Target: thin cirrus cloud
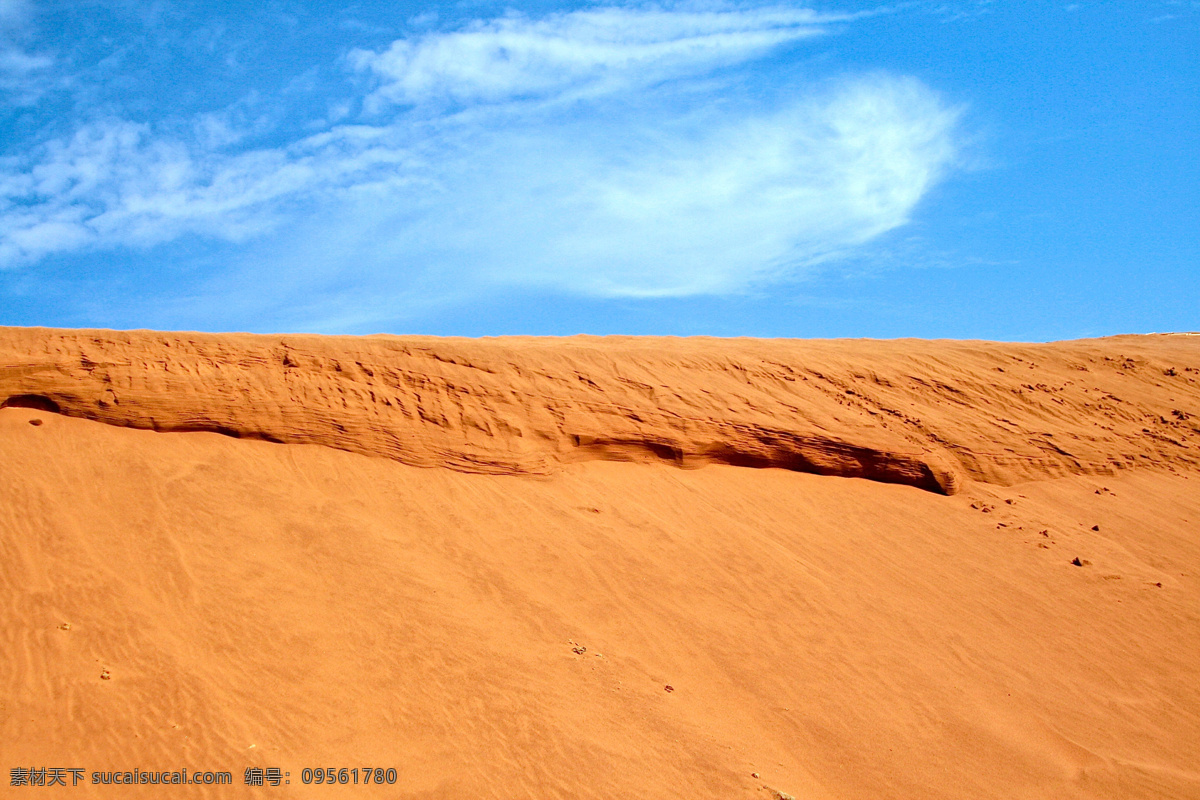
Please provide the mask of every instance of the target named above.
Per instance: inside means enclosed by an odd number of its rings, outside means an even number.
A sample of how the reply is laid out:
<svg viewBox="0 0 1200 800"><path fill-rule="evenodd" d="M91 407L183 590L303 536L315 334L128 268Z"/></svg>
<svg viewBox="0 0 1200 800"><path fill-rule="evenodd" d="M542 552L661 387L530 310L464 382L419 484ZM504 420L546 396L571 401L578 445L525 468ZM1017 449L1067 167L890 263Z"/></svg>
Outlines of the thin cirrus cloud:
<svg viewBox="0 0 1200 800"><path fill-rule="evenodd" d="M312 107L360 108L314 133L272 148L243 149L232 122L210 112L182 126L101 118L0 162L0 266L24 266L48 257L128 247L145 252L192 234L238 245L245 279L229 284L270 286L279 297L317 285L352 296L367 293L386 310L386 299L435 285L460 296L504 286L532 286L595 296L670 296L737 291L851 252L908 221L920 199L955 165L959 111L917 79L879 72L806 83L774 78L772 59L786 58L788 48L854 19L778 7L697 11L655 7L596 8L535 18L513 15L399 40L381 51L351 50L345 62L357 86L352 97L314 97ZM214 145L213 124L223 128Z"/></svg>
<svg viewBox="0 0 1200 800"><path fill-rule="evenodd" d="M0 0L0 31L5 31L25 25L32 12L31 3L27 0Z"/></svg>
<svg viewBox="0 0 1200 800"><path fill-rule="evenodd" d="M371 147L372 133L351 127L305 139L285 148L253 150L233 155L205 151L195 143L212 140L210 116L197 118L196 132L191 141L158 137L150 124L111 120L83 126L69 140L52 140L37 150L32 166L0 172L0 196L6 201L0 221L0 264L30 263L50 254L81 249L162 244L192 232L239 243L276 230L301 206L360 185L368 186L405 158L401 149Z"/></svg>
<svg viewBox="0 0 1200 800"><path fill-rule="evenodd" d="M494 101L522 95L545 95L586 88L592 92L617 91L747 59L789 41L820 35L823 25L850 19L847 15L820 15L808 9L770 8L716 11L674 11L657 8L640 9L604 8L556 14L536 20L515 16L473 23L462 30L398 40L383 52L355 49L348 56L355 68L377 74L383 82L366 100L375 109L386 103L419 103L440 97L466 101Z"/></svg>
<svg viewBox="0 0 1200 800"><path fill-rule="evenodd" d="M0 0L0 98L13 105L27 105L41 90L40 81L32 80L52 66L55 60L46 54L29 52L17 41L28 27L33 10L28 0Z"/></svg>

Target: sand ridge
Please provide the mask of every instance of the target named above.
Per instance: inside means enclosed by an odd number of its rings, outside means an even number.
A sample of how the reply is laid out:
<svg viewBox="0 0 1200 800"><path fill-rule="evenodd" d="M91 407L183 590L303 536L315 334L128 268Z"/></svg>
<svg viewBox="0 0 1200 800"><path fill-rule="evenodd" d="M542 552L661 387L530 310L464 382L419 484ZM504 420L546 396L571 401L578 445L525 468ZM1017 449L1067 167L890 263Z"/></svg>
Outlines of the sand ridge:
<svg viewBox="0 0 1200 800"><path fill-rule="evenodd" d="M547 474L567 463L593 459L769 467L906 484L950 495L967 479L1004 485L1042 477L1112 473L1132 466L1192 469L1200 461L1200 339L1179 335L1133 336L1043 344L915 341L810 341L637 337L503 338L477 340L386 336L361 337L89 331L0 328L0 404L40 407L116 425L164 431L209 431L276 442L318 444L410 464L496 474Z"/></svg>

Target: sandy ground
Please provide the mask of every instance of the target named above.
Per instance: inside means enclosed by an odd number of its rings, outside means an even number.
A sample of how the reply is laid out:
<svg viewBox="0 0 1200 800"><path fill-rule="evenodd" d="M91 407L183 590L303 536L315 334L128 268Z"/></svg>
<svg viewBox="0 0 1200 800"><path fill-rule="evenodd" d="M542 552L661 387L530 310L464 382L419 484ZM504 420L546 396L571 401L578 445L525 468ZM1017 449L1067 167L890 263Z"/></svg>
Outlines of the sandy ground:
<svg viewBox="0 0 1200 800"><path fill-rule="evenodd" d="M1200 475L1195 458L1197 339L1141 337L1059 345L1036 356L1044 363L1092 358L1088 384L1126 381L1106 425L1068 457L1015 458L1053 435L1066 440L1090 421L1078 413L1056 417L1023 396L1011 403L1040 424L976 452L950 438L955 419L971 420L959 437L984 436L981 418L1013 392L1003 381L924 414L922 425L948 446L920 446L910 432L875 434L855 416L842 431L817 407L771 424L817 440L917 455L957 475L950 497L931 486L724 464L699 447L743 435L730 395L719 423L692 440L664 421L624 430L620 446L572 459L570 421L542 440L547 457L504 462L501 444L478 445L461 433L415 439L431 453L488 452L512 471L420 467L336 442L281 444L202 431L165 433L106 424L87 387L97 369L33 374L45 352L13 346L0 361L0 387L13 397L37 388L64 413L29 407L0 408L0 755L4 794L72 797L727 798L1200 798ZM920 343L922 372L886 364L890 343L841 343L818 371L873 374L889 383L850 384L860 396L902 395L904 375L965 374L963 343ZM229 770L232 787L90 786L94 770ZM303 768L395 767L394 786L303 786ZM9 789L11 768L84 768L77 788ZM278 429L268 414L254 423L294 439L306 416L277 399ZM291 784L255 789L243 786L246 767L281 768ZM540 343L520 358L546 361L546 375L581 358ZM630 447L631 429L653 444L673 436L679 452ZM158 395L157 419L197 399ZM1060 374L1027 367L1023 383L1051 386ZM592 354L595 374L620 372L620 359ZM1126 409L1161 407L1163 422L1154 428ZM116 374L121 414L141 413ZM769 392L751 376L744 394L762 407ZM981 359L1032 346L976 346ZM1120 468L1092 454L1111 440ZM537 415L507 417L532 437ZM934 408L917 395L891 403Z"/></svg>

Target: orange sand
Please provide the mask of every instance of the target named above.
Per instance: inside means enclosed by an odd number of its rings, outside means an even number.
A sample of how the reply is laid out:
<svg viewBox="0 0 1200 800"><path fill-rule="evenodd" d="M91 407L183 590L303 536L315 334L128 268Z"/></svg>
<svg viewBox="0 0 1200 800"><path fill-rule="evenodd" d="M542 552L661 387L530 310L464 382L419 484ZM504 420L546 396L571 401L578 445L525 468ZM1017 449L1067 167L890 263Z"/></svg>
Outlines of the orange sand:
<svg viewBox="0 0 1200 800"><path fill-rule="evenodd" d="M755 798L1200 798L1200 336L1164 335L1046 344L604 338L462 340L1 330L0 419L0 795L51 797ZM114 770L228 770L234 786L9 788L9 769L34 766ZM395 786L302 786L303 767L395 766ZM290 771L290 786L249 790L242 775L252 765Z"/></svg>

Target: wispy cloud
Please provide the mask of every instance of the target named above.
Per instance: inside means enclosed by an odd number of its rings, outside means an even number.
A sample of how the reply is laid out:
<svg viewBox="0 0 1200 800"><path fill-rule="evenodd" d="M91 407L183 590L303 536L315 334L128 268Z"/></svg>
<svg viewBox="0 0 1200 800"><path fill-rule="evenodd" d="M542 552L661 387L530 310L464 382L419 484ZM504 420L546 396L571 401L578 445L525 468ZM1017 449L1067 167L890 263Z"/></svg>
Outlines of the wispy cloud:
<svg viewBox="0 0 1200 800"><path fill-rule="evenodd" d="M45 53L29 52L20 41L29 30L33 20L33 5L27 0L0 0L0 96L5 102L17 105L27 105L40 95L45 83L43 73L54 64L54 59Z"/></svg>
<svg viewBox="0 0 1200 800"><path fill-rule="evenodd" d="M237 286L255 285L289 303L316 287L371 301L386 316L390 298L481 292L497 286L535 286L598 296L663 296L736 291L845 254L907 221L921 198L955 164L958 111L917 79L881 73L808 82L766 74L752 96L740 92L757 60L848 18L779 7L706 11L610 7L532 18L514 15L402 39L379 51L355 50L347 57L350 70L373 79L356 94L314 98L313 105L336 109L341 123L272 147L245 148L256 120L243 106L159 123L105 117L0 162L0 266L31 264L49 255L119 247L148 248L192 234L245 245Z"/></svg>
<svg viewBox="0 0 1200 800"><path fill-rule="evenodd" d="M146 246L162 243L192 232L236 241L267 232L308 203L334 199L339 191L398 180L383 173L406 160L404 150L391 146L375 147L378 130L346 127L276 149L260 149L228 156L202 147L238 139L224 120L203 116L196 119L196 134L189 142L155 135L150 125L113 120L88 125L66 140L52 140L33 154L33 159L5 158L0 179L0 264L29 263L46 255L85 247Z"/></svg>
<svg viewBox="0 0 1200 800"><path fill-rule="evenodd" d="M348 59L356 68L376 74L382 83L366 100L375 110L387 103L415 104L432 99L475 101L558 93L570 89L609 92L652 83L722 65L740 62L781 44L823 33L822 24L847 20L848 16L820 15L810 10L782 7L713 11L673 11L655 7L642 9L606 8L554 14L537 20L518 15L473 23L460 31L432 33L412 39L397 40L383 53L354 49Z"/></svg>
<svg viewBox="0 0 1200 800"><path fill-rule="evenodd" d="M918 200L952 162L955 113L916 80L874 76L850 80L768 110L693 110L671 118L606 108L604 113L564 122L459 132L466 138L457 148L437 151L432 194L406 201L399 196L355 211L355 218L391 233L366 249L379 264L432 265L454 283L528 283L595 295L658 296L729 291L831 258L905 222Z"/></svg>
<svg viewBox="0 0 1200 800"><path fill-rule="evenodd" d="M26 24L32 12L32 4L27 0L0 0L0 29L6 29Z"/></svg>

